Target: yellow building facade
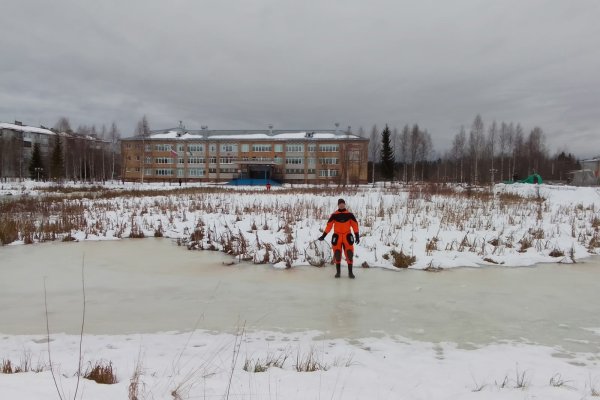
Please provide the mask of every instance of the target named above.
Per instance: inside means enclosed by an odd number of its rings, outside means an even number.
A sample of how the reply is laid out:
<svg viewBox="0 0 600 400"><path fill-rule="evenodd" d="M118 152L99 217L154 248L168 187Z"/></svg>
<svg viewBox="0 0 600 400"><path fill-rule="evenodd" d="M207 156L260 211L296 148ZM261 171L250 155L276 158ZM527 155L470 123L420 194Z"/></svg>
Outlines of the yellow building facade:
<svg viewBox="0 0 600 400"><path fill-rule="evenodd" d="M226 131L205 129L192 131L180 128L159 131L153 131L149 136L121 139L122 177L124 181L150 182L236 182L242 184L250 182L271 181L284 183L304 183L361 184L367 182L368 154L368 140L342 131L294 131L280 130Z"/></svg>

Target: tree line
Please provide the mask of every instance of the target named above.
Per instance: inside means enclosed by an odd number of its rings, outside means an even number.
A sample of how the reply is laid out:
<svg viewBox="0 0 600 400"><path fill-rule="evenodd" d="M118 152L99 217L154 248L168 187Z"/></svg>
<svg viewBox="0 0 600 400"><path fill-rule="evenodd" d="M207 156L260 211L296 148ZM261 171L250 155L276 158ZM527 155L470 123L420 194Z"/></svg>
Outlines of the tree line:
<svg viewBox="0 0 600 400"><path fill-rule="evenodd" d="M67 117L60 117L51 130L57 134L49 145L47 157L43 156L39 143L34 144L29 165L29 174L32 179L41 179L85 181L103 181L118 178L120 174L120 152L118 143L121 137L121 132L114 121L108 128L103 124L99 129L94 125L80 125L74 131Z"/></svg>
<svg viewBox="0 0 600 400"><path fill-rule="evenodd" d="M418 124L404 126L401 131L386 125L380 132L375 124L368 135L361 127L357 135L369 138L369 169L371 182L376 180L456 182L474 184L486 184L523 179L532 174L539 174L546 180L567 181L569 172L580 168L577 160L573 154L562 151L550 155L543 130L536 126L527 133L520 123L491 121L487 126L481 116L477 114L468 130L463 125L454 135L450 148L442 154L435 152L431 136L426 129L422 129Z"/></svg>

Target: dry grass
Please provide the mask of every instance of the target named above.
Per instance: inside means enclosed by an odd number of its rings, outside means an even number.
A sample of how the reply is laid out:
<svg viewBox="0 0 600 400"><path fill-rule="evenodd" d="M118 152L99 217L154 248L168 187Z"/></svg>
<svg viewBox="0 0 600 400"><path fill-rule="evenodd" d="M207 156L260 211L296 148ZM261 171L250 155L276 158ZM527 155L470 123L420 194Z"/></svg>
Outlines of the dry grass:
<svg viewBox="0 0 600 400"><path fill-rule="evenodd" d="M72 240L71 232L87 236L143 237L154 234L157 238L188 220L184 231L177 243L191 249L218 250L258 264L283 262L289 267L298 260L322 267L322 260L309 260L304 249L310 244L298 242L298 231L324 223L332 210L323 206L332 198L347 197L350 205L361 204L355 212L360 222L364 240L361 246L372 249L369 239L377 241L390 249L409 249L409 254L438 256L437 251L473 252L482 258L501 257L508 253L533 248L537 251L553 250L554 243L560 243L556 250L567 253L573 242L563 245L557 239L561 238L567 224L575 243L595 253L600 248L599 215L593 207L569 206L551 207L541 199L510 193L494 193L488 188L438 184L413 184L409 185L392 185L375 193L351 187L307 188L284 188L268 193L262 188L246 190L224 187L179 188L175 186L168 190L110 190L94 187L79 189L66 188L60 195L44 195L37 199L26 199L0 204L0 242L4 244L17 240L30 243L54 240ZM397 268L405 268L417 262L401 251L386 256ZM464 232L464 238L445 242L447 232ZM439 233L425 242L420 241L423 231ZM552 224L539 224L540 217Z"/></svg>
<svg viewBox="0 0 600 400"><path fill-rule="evenodd" d="M141 359L141 355L137 359L133 373L130 379L130 382L128 388L128 400L141 400L140 393L141 388L142 390L143 384L141 380L143 369Z"/></svg>
<svg viewBox="0 0 600 400"><path fill-rule="evenodd" d="M554 248L549 254L549 256L554 257L564 257L565 254L564 253L562 250Z"/></svg>
<svg viewBox="0 0 600 400"><path fill-rule="evenodd" d="M88 367L83 376L83 378L94 381L100 384L115 384L119 382L113 369L112 362L108 362L101 360L94 363L90 363Z"/></svg>
<svg viewBox="0 0 600 400"><path fill-rule="evenodd" d="M18 364L13 363L10 359L3 359L0 363L0 373L5 374L14 374L21 373L34 372L38 373L43 371L47 368L39 359L36 366L33 365L31 352L27 350L24 350L21 356Z"/></svg>
<svg viewBox="0 0 600 400"><path fill-rule="evenodd" d="M266 372L268 369L273 367L283 369L286 362L289 357L289 352L283 352L279 354L269 354L263 359L258 358L254 359L248 358L244 361L243 370L247 372L251 372L255 373Z"/></svg>
<svg viewBox="0 0 600 400"><path fill-rule="evenodd" d="M325 363L319 358L317 353L313 347L307 353L303 354L298 350L296 361L295 368L297 372L305 372L326 371L329 369L329 365Z"/></svg>
<svg viewBox="0 0 600 400"><path fill-rule="evenodd" d="M416 262L416 256L410 256L406 254L401 249L400 252L393 250L390 253L383 256L384 259L391 259L393 265L397 268L407 268L412 265Z"/></svg>

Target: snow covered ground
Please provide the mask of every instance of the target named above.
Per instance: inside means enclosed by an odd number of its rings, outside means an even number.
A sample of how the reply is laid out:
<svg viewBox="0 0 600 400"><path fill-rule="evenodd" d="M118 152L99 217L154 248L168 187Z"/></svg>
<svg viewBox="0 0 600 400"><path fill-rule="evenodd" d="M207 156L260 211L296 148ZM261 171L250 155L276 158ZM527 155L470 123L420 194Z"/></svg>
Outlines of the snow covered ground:
<svg viewBox="0 0 600 400"><path fill-rule="evenodd" d="M576 354L570 359L552 357L553 349L539 346L512 344L491 345L475 350L460 349L451 343L433 344L394 338L363 339L350 341L342 339L314 340L314 333L285 334L268 332L229 334L196 331L188 333L168 333L122 336L103 336L85 337L83 354L84 370L92 363L102 360L111 361L119 383L112 385L102 385L83 379L78 394L86 400L115 399L128 399L128 391L137 361L141 363L139 399L467 399L592 399L594 392L600 390L600 372L597 355ZM50 372L45 370L39 373L0 374L0 397L4 399L58 399ZM51 345L51 352L59 387L65 398L72 398L76 389L79 336L53 335ZM12 336L0 338L4 355L16 361L30 354L33 367L46 363L47 347L44 335ZM268 359L283 361L283 365L268 368L265 372L253 372L257 363L262 367ZM312 372L297 372L296 365L311 359L316 370ZM584 368L580 366L592 364L596 365Z"/></svg>
<svg viewBox="0 0 600 400"><path fill-rule="evenodd" d="M410 268L445 268L488 265L525 266L543 262L557 262L568 263L597 253L600 246L600 189L542 185L496 185L492 196L487 189L468 191L460 187L437 189L425 186L391 188L284 188L268 193L260 188L242 187L201 186L196 190L161 184L130 184L110 183L105 186L113 192L110 197L56 200L82 209L79 226L69 233L77 240L102 240L128 237L133 232L151 236L158 232L167 237L187 242L196 231L194 247L218 249L256 263L270 263L278 267L306 265L317 250L330 257L328 248L311 245L320 234L330 213L334 211L338 197L345 197L349 210L355 213L360 223L361 243L357 247L355 264L364 266L394 268L394 252L417 258ZM4 185L0 193L35 195L41 193L35 183ZM45 227L61 219L59 212L46 216ZM117 189L130 191L119 197ZM156 191L170 190L163 195ZM145 196L140 193L152 190Z"/></svg>
<svg viewBox="0 0 600 400"><path fill-rule="evenodd" d="M269 262L278 267L305 265L313 243L341 196L360 220L362 240L357 249L357 264L394 270L392 250L417 258L411 268L445 268L502 264L507 267L530 265L541 262L571 262L599 253L600 194L597 188L518 185L497 185L492 193L458 187L441 189L422 186L394 188L281 188L270 193L254 188L228 188L200 185L197 190L161 185L107 184L111 191L92 198L87 185L66 185L81 192L56 197L54 205L35 215L37 226L78 220L78 227L69 233L78 240L116 240L137 232L151 237L156 233L189 244L192 233L195 246L226 251L250 262ZM83 371L100 360L111 362L119 382L114 385L100 385L84 379L80 384L78 399L127 399L136 364L140 365L138 399L580 399L594 399L600 392L600 358L597 351L565 351L530 340L508 341L500 337L497 342L469 347L451 342L431 342L385 332L360 338L335 337L323 339L322 332L252 330L244 331L240 321L238 335L225 330L211 331L201 330L119 335L86 334L83 341ZM59 399L48 366L48 345L43 334L35 334L17 335L0 333L0 363L10 359L14 367L28 363L36 372L0 374L0 399ZM63 398L74 398L80 336L53 332L50 345L54 370ZM1 185L0 194L21 200L50 194L33 182ZM561 296L573 296L577 288L567 287L544 294L560 303ZM467 331L473 327L465 310L456 309ZM297 365L311 363L313 372L297 372ZM367 271L352 284L364 284L367 272L383 274L387 271ZM588 335L599 335L600 327L584 326ZM386 300L402 305L402 292ZM560 312L581 313L575 306ZM598 302L585 304L591 313ZM280 365L264 368L269 360ZM593 340L580 345L595 347ZM453 299L444 299L452 309ZM66 204L73 214L65 215ZM414 304L414 313L423 311ZM33 241L41 240L34 231ZM494 299L503 300L499 292Z"/></svg>

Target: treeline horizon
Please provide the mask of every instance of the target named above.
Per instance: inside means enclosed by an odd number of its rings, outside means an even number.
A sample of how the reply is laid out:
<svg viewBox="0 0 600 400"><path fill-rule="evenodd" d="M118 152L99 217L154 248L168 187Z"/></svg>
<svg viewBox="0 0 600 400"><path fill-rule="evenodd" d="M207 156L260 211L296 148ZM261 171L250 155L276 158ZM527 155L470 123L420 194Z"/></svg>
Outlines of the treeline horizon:
<svg viewBox="0 0 600 400"><path fill-rule="evenodd" d="M487 127L482 117L478 114L469 128L463 126L455 133L450 148L441 154L434 151L434 142L427 130L422 128L417 124L406 124L400 131L396 128L392 129L387 125L380 131L375 124L368 134L360 127L357 135L369 139L369 181L379 180L411 182L418 181L453 182L476 184L487 184L524 179L533 174L539 174L544 180L561 181L568 181L570 172L581 168L577 157L572 153L562 150L557 150L552 153L546 144L546 136L542 129L537 125L527 133L520 123L493 120Z"/></svg>
<svg viewBox="0 0 600 400"><path fill-rule="evenodd" d="M520 123L491 121L487 126L481 116L477 115L469 127L462 126L454 135L450 148L441 153L435 151L435 143L428 131L418 124L404 125L402 129L391 128L387 124L381 131L375 124L368 133L361 126L355 134L370 140L368 153L369 167L369 181L379 180L411 182L418 181L455 182L481 184L525 178L534 173L541 175L544 180L566 181L570 171L581 169L577 158L572 152L558 151L552 153L547 146L545 133L538 125L526 132ZM60 172L55 172L55 177L83 180L97 180L114 179L121 174L118 143L122 135L115 121L108 125L80 125L74 130L67 117L60 117L51 129L56 132L65 132L74 136L66 140L72 143L63 143L64 153L63 167ZM144 136L152 133L148 119L145 114L137 123L132 133L133 136ZM87 140L76 140L88 136L111 143L109 153L93 148ZM55 164L52 169L59 171Z"/></svg>

